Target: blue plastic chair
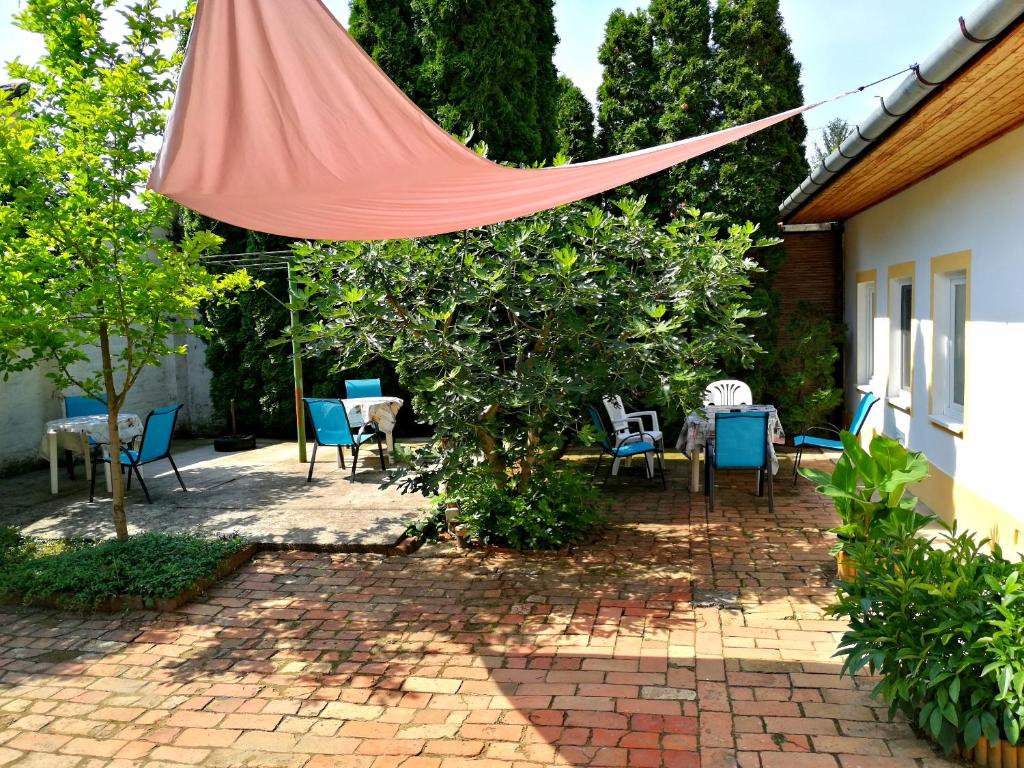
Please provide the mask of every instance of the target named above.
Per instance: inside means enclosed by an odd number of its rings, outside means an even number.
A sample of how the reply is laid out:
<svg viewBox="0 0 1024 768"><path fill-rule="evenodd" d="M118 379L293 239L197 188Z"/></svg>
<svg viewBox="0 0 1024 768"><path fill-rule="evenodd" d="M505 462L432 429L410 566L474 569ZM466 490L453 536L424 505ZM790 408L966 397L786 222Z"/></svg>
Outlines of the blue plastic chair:
<svg viewBox="0 0 1024 768"><path fill-rule="evenodd" d="M763 479L767 476L769 511L774 512L773 477L770 462L768 428L769 414L765 411L746 411L742 412L720 412L715 414L715 434L706 447L705 468L706 477L705 492L709 511L714 511L715 475L718 470L748 470L753 469L758 471L758 492L760 496Z"/></svg>
<svg viewBox="0 0 1024 768"><path fill-rule="evenodd" d="M345 380L346 398L381 397L382 393L381 380L379 378L373 379Z"/></svg>
<svg viewBox="0 0 1024 768"><path fill-rule="evenodd" d="M155 409L147 415L139 449L135 450L126 449L118 451L121 466L128 469L128 478L125 490L130 490L133 472L138 478L148 503L153 503L139 468L143 465L165 458L169 461L183 491L187 490L170 452L171 443L178 413L183 406L179 404ZM101 457L94 461L94 468L90 490L90 501L93 501L96 475L95 467L99 464L112 461L111 457Z"/></svg>
<svg viewBox="0 0 1024 768"><path fill-rule="evenodd" d="M659 468L663 489L667 488L664 470L664 457L653 436L644 432L639 432L614 446L610 443L609 436L615 433L610 424L606 424L598 408L587 406L594 425L601 437L600 442L602 451L592 473L595 478L605 454L609 454L611 458L607 474L604 479L604 485L609 480L615 460L632 456L653 453Z"/></svg>
<svg viewBox="0 0 1024 768"><path fill-rule="evenodd" d="M64 396L64 403L65 415L69 418L82 416L101 415L106 415L108 412L107 402L103 399L84 396Z"/></svg>
<svg viewBox="0 0 1024 768"><path fill-rule="evenodd" d="M818 432L835 437L821 437L814 435L799 435L794 438L794 444L797 449L793 472L793 482L796 486L800 464L805 446L842 451L844 447L840 439L840 430L832 425L822 427L815 427L808 430L810 432ZM862 428L872 408L879 400L878 396L870 392L864 394L859 403L849 429L852 434L858 435Z"/></svg>
<svg viewBox="0 0 1024 768"><path fill-rule="evenodd" d="M105 399L85 396L63 396L65 416L69 418L82 416L105 415L109 412ZM65 450L65 462L70 480L74 480L74 457L72 451ZM90 437L88 443L90 450L90 456L83 457L86 462L91 461L93 452L98 448L98 444Z"/></svg>
<svg viewBox="0 0 1024 768"><path fill-rule="evenodd" d="M354 478L360 445L375 438L380 455L383 469L387 469L385 454L381 441L381 433L375 429L353 433L346 410L339 399L325 398L304 398L306 409L313 427L313 433L315 440L306 482L311 482L318 446L332 446L337 447L339 462L342 468L346 468L342 448L347 446L353 450L351 476Z"/></svg>

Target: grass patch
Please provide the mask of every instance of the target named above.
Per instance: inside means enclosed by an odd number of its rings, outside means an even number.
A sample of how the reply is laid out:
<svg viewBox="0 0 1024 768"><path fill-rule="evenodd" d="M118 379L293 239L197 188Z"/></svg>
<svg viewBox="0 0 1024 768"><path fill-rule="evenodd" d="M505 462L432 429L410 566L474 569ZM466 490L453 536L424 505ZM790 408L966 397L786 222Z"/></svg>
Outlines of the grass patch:
<svg viewBox="0 0 1024 768"><path fill-rule="evenodd" d="M21 537L13 528L0 529L0 594L27 603L54 603L68 608L86 610L93 609L107 601L126 596L139 597L145 606L152 606L160 599L171 599L216 575L224 560L245 548L246 544L241 538L206 538L192 535L142 534L123 541L90 542L75 540L51 541Z"/></svg>

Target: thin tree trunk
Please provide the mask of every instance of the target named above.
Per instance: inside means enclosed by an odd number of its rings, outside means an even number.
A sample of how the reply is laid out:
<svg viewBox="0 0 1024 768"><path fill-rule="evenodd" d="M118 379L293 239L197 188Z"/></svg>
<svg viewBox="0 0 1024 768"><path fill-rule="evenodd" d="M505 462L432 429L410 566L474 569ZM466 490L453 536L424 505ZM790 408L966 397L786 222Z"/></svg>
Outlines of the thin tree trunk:
<svg viewBox="0 0 1024 768"><path fill-rule="evenodd" d="M120 446L118 418L121 406L115 388L108 327L106 323L102 322L99 329L102 368L104 384L108 405L108 420L111 482L112 490L112 511L116 534L120 541L128 538L123 477L120 460Z"/></svg>

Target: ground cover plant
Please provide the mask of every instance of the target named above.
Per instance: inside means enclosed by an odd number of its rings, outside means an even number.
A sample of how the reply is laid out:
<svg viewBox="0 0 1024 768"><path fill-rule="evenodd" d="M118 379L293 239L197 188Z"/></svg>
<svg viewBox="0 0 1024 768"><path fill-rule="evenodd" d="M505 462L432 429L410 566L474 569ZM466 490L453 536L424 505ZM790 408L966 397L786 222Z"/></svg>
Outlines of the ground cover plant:
<svg viewBox="0 0 1024 768"><path fill-rule="evenodd" d="M197 536L147 533L121 540L97 542L56 540L51 541L22 537L14 529L0 529L0 595L15 596L26 603L57 599L62 606L85 610L92 609L108 600L123 596L139 596L149 606L157 599L173 597L214 575L224 559L242 550L246 544L239 538L206 538Z"/></svg>
<svg viewBox="0 0 1024 768"><path fill-rule="evenodd" d="M881 676L873 692L888 704L890 717L901 712L949 753L958 748L973 749L983 735L992 744L1001 740L1018 745L1024 716L1024 563L1007 561L997 545L918 511L918 501L906 493L907 485L925 477L927 459L886 438L875 437L868 454L844 433L845 452L831 476L810 470L804 474L820 481L818 490L833 498L845 524L838 528L844 555L855 565L855 576L842 580L831 613L850 623L836 654L844 658L842 673L855 675L864 671ZM926 528L940 532L937 536L926 535Z"/></svg>
<svg viewBox="0 0 1024 768"><path fill-rule="evenodd" d="M573 469L552 469L574 437L593 441L594 427L583 427L585 406L612 392L630 400L693 408L724 357L751 358L758 349L747 331L747 290L756 265L747 253L755 245L753 225L723 227L720 217L691 212L663 228L643 215L643 201L621 201L616 216L582 203L449 237L370 243L344 243L301 246L303 308L311 320L301 336L314 351L329 349L351 367L364 355L391 361L413 397L414 410L437 430L432 450L421 451L411 474L411 487L431 493L443 488L466 505L495 491L516 505L547 496L533 487L534 481L560 498L555 518L593 519L589 495L557 492ZM506 531L498 537L517 546L564 546L584 533L558 524L550 529L566 536ZM495 535L496 517L480 515L476 521ZM487 471L468 471L482 463Z"/></svg>

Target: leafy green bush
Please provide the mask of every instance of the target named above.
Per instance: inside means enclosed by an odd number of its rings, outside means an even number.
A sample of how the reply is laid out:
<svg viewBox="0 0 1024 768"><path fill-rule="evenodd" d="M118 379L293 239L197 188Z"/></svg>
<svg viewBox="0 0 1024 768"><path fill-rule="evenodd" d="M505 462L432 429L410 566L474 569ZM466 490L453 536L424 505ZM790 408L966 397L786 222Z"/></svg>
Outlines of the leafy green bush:
<svg viewBox="0 0 1024 768"><path fill-rule="evenodd" d="M541 466L525 490L521 490L511 476L496 475L488 466L479 466L454 479L441 500L442 505L454 501L460 505L459 523L464 526L470 541L522 550L560 549L585 540L592 535L602 522L605 506L600 493L585 474L564 465L554 464Z"/></svg>
<svg viewBox="0 0 1024 768"><path fill-rule="evenodd" d="M138 595L148 603L157 598L169 598L193 586L201 579L212 575L224 558L242 549L246 544L238 537L218 539L194 536L147 533L121 541L106 541L98 543L49 541L16 537L7 529L0 538L0 594L19 595L26 602L59 596L67 607L86 609L93 608L108 599L125 595Z"/></svg>
<svg viewBox="0 0 1024 768"><path fill-rule="evenodd" d="M1022 565L1003 560L997 546L991 555L984 550L989 542L947 527L938 541L921 536L921 528L934 520L902 507L875 526L872 540L850 544L846 552L857 562L857 578L841 585L838 601L830 610L850 623L838 653L844 656L843 673L855 674L865 668L882 677L874 692L888 703L891 715L902 711L949 752L958 742L972 749L982 734L992 741L1004 739L1017 744L1024 719L1024 605L1020 603Z"/></svg>
<svg viewBox="0 0 1024 768"><path fill-rule="evenodd" d="M820 307L809 302L800 302L788 323L785 341L780 341L772 358L775 370L768 388L784 423L793 434L804 434L809 428L823 424L842 402L842 390L835 386L837 365L840 357L839 346L843 338L843 326L823 317Z"/></svg>
<svg viewBox="0 0 1024 768"><path fill-rule="evenodd" d="M840 539L832 550L833 554L846 548L849 542L871 540L874 535L874 528L886 520L895 510L914 511L918 503L915 497L906 495L906 487L927 477L928 461L922 453L909 451L898 442L882 435L875 435L866 451L861 447L856 436L844 430L840 436L845 450L830 474L810 468L801 468L800 473L816 484L816 491L833 499L836 511L841 519L841 526L832 530Z"/></svg>
<svg viewBox="0 0 1024 768"><path fill-rule="evenodd" d="M643 215L643 201L621 200L615 215L582 203L450 236L397 241L308 245L299 248L304 315L311 320L300 336L311 351L345 352L347 365L359 366L369 358L390 360L411 392L416 413L436 427L436 443L417 457L412 486L428 491L454 482L482 456L496 476L516 474L514 498L539 498L527 488L540 467L556 462L576 433L586 406L613 392L638 401L667 396L680 408L698 404L705 383L717 377L723 359L751 360L759 350L746 328L751 277L758 269L749 252L767 241L755 240L754 225L726 227L721 217L688 210L663 228ZM494 487L513 489L505 481Z"/></svg>

